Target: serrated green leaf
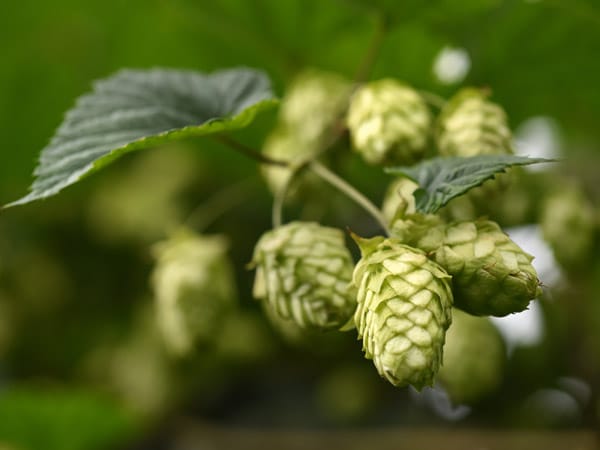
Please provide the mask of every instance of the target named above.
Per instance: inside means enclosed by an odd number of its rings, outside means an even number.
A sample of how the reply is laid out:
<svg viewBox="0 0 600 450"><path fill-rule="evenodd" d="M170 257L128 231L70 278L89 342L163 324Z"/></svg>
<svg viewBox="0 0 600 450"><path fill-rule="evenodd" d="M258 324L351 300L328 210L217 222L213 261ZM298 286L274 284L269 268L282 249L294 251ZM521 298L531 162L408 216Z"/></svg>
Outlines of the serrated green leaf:
<svg viewBox="0 0 600 450"><path fill-rule="evenodd" d="M96 82L92 92L79 98L73 108L67 113L63 122L48 145L42 150L37 168L34 173L36 178L28 195L8 205L13 206L52 196L68 186L93 173L128 152L194 136L202 136L247 127L257 114L275 105L277 101L273 95L268 77L260 71L244 68L222 70L208 75L191 71L156 68L148 70L122 70L110 77Z"/></svg>
<svg viewBox="0 0 600 450"><path fill-rule="evenodd" d="M439 157L430 159L410 167L389 167L384 170L388 173L405 176L415 181L420 187L414 192L417 212L425 213L434 213L452 199L461 195L512 166L519 165L528 165L538 163L555 161L550 159L533 158L510 155L480 155L472 157Z"/></svg>

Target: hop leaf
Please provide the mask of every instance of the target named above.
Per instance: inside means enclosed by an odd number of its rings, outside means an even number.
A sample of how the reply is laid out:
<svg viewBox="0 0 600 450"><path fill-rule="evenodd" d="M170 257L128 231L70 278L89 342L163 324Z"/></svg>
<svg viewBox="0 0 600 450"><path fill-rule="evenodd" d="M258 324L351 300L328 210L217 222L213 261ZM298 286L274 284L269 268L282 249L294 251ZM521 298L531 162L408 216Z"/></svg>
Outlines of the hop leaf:
<svg viewBox="0 0 600 450"><path fill-rule="evenodd" d="M227 258L227 242L223 236L201 236L188 231L180 231L168 240L156 246L155 253L157 261L152 277L152 282L155 294L158 324L168 347L177 354L187 354L199 343L211 341L220 328L224 320L235 305L235 297L233 270Z"/></svg>
<svg viewBox="0 0 600 450"><path fill-rule="evenodd" d="M367 358L372 359L379 373L394 385L403 386L410 384L419 389L431 385L442 361L445 333L451 322L452 293L450 286L450 277L439 265L428 259L424 252L402 244L397 240L377 237L372 239L356 239L362 251L362 258L357 264L353 274L353 281L358 290L357 298L358 304L354 317L359 336L363 341L363 349Z"/></svg>
<svg viewBox="0 0 600 450"><path fill-rule="evenodd" d="M494 391L502 381L503 368L505 359L505 347L501 335L489 319L484 317L476 317L454 308L453 313L453 322L446 335L446 342L444 348L444 358L443 365L438 374L438 378L452 399L458 403L474 403L485 395Z"/></svg>
<svg viewBox="0 0 600 450"><path fill-rule="evenodd" d="M470 88L462 90L449 101L443 109L438 119L436 137L439 153L443 156L459 156L466 157L487 154L505 154L512 153L512 135L507 123L506 113L501 107L487 100L485 95L482 91Z"/></svg>
<svg viewBox="0 0 600 450"><path fill-rule="evenodd" d="M503 316L526 309L530 301L541 294L540 284L536 272L531 263L533 257L525 252L505 234L495 222L484 220L435 224L434 216L423 216L415 215L409 218L413 223L406 220L397 220L392 227L392 234L400 237L407 243L423 250L453 277L453 287L455 306L474 315L486 315Z"/></svg>
<svg viewBox="0 0 600 450"><path fill-rule="evenodd" d="M326 227L310 222L293 222L265 233L256 244L252 263L256 268L256 275L254 287L254 296L265 301L265 306L285 321L292 321L302 328L318 328L325 329L338 328L346 322L354 311L356 304L350 283L353 265L351 255L345 245L343 233L338 229Z"/></svg>
<svg viewBox="0 0 600 450"><path fill-rule="evenodd" d="M367 84L359 89L352 98L349 109L347 120L355 150L360 153L369 164L411 164L421 159L425 152L428 140L431 121L430 113L425 102L415 90L393 79L384 79Z"/></svg>
<svg viewBox="0 0 600 450"><path fill-rule="evenodd" d="M388 173L402 175L408 177L418 183L419 187L414 193L417 211L423 213L434 213L453 199L462 195L513 166L520 166L553 161L548 159L521 157L512 155L480 155L469 157L438 157L425 160L414 166L408 167L388 167L383 170Z"/></svg>

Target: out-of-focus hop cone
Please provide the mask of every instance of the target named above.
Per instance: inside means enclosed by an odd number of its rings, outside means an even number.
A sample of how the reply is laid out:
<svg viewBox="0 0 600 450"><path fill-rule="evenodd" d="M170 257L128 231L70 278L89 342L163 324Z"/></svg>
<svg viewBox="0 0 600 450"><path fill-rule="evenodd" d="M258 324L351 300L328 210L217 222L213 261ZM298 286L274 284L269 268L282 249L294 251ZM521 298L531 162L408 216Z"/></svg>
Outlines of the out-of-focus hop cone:
<svg viewBox="0 0 600 450"><path fill-rule="evenodd" d="M292 175L294 166L301 164L312 157L316 151L316 147L314 143L304 141L300 136L289 129L284 127L280 127L271 132L265 141L262 151L264 155L275 160L285 162L291 164L288 166L282 166L267 164L261 165L260 171L271 192L276 195L287 185L289 180ZM289 192L294 197L298 195L309 196L322 188L322 182L314 174L305 171L298 176Z"/></svg>
<svg viewBox="0 0 600 450"><path fill-rule="evenodd" d="M224 236L217 235L209 236L197 234L187 230L180 230L169 239L156 245L155 249L156 265L151 278L155 296L158 324L169 349L178 354L184 355L192 351L197 345L215 340L226 318L235 307L237 303L233 270L227 255L228 244Z"/></svg>
<svg viewBox="0 0 600 450"><path fill-rule="evenodd" d="M396 221L392 226L392 234L408 244L423 250L452 276L452 285L455 306L474 315L486 315L503 316L526 309L530 301L541 294L540 282L532 263L533 257L525 252L504 233L496 222L485 220L444 223L440 222L436 225L436 216L416 214Z"/></svg>
<svg viewBox="0 0 600 450"><path fill-rule="evenodd" d="M503 154L513 154L512 134L509 127L506 113L500 106L488 100L486 95L483 91L472 88L467 88L460 91L448 101L440 113L436 125L436 141L439 154L443 156L449 156L470 157L480 155ZM515 175L512 170L509 174L498 174L494 180L488 180L480 186L471 190L465 195L452 200L440 213L444 216L454 220L472 220L489 215L498 204L502 202L503 194L513 181Z"/></svg>
<svg viewBox="0 0 600 450"><path fill-rule="evenodd" d="M436 132L436 140L439 153L443 156L457 156L466 157L487 154L512 154L512 134L508 126L506 113L500 106L486 99L486 95L481 91L470 87L461 91L448 101L440 113L437 121Z"/></svg>
<svg viewBox="0 0 600 450"><path fill-rule="evenodd" d="M582 191L575 185L565 185L562 189L553 191L545 200L542 207L540 222L544 238L550 245L557 261L565 268L575 270L584 267L588 262L594 247L595 220L593 207Z"/></svg>
<svg viewBox="0 0 600 450"><path fill-rule="evenodd" d="M387 188L382 204L382 213L387 223L391 224L398 218L404 217L408 215L416 213L416 203L413 193L419 187L416 183L408 178L404 177L399 177L392 181Z"/></svg>
<svg viewBox="0 0 600 450"><path fill-rule="evenodd" d="M347 104L351 87L350 83L339 75L313 69L309 69L299 74L290 85L281 103L278 126L267 138L262 149L264 155L277 160L290 163L290 167L285 167L266 164L261 167L261 172L272 192L276 194L286 185L295 165L311 158L320 149L335 123L342 116ZM322 187L318 178L309 173L302 173L298 178L297 189L292 192L310 195Z"/></svg>
<svg viewBox="0 0 600 450"><path fill-rule="evenodd" d="M282 100L279 119L282 124L296 134L304 141L310 143L316 143L324 139L335 121L339 118L346 108L351 90L351 83L337 74L315 69L307 69L299 74L292 82Z"/></svg>
<svg viewBox="0 0 600 450"><path fill-rule="evenodd" d="M396 386L412 385L419 390L426 386L431 386L441 364L446 331L452 321L451 314L453 298L451 290L450 277L442 267L427 258L424 252L401 244L398 240L379 237L364 239L355 237L363 255L353 272L353 281L358 290L357 299L358 305L353 319L362 342L366 358L372 359L380 375Z"/></svg>
<svg viewBox="0 0 600 450"><path fill-rule="evenodd" d="M499 332L489 319L485 317L476 317L456 309L453 309L453 322L446 334L446 339L443 364L438 374L438 379L449 395L453 402L460 403L472 404L494 391L502 382L506 351L503 339Z"/></svg>
<svg viewBox="0 0 600 450"><path fill-rule="evenodd" d="M312 329L332 329L341 327L350 317L354 311L356 304L354 292L350 283L353 266L352 257L345 244L343 232L338 229L322 226L317 223L295 221L267 232L256 243L251 266L256 268L253 296L265 302L265 306L284 321L292 321L301 328Z"/></svg>
<svg viewBox="0 0 600 450"><path fill-rule="evenodd" d="M410 165L423 158L429 141L431 122L431 115L426 103L416 90L394 79L383 79L366 84L357 90L353 96L349 108L347 118L347 124L350 131L354 149L364 158L367 163L375 165L386 165L393 164Z"/></svg>

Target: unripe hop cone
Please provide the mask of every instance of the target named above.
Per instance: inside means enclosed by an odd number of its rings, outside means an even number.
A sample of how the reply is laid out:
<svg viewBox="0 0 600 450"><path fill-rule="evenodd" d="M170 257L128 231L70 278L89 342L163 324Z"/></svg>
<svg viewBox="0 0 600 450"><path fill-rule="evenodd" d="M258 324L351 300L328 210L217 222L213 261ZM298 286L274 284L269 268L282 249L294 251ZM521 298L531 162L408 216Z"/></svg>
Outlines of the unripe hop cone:
<svg viewBox="0 0 600 450"><path fill-rule="evenodd" d="M594 236L595 220L593 207L582 191L576 185L566 186L562 185L562 189L552 192L543 203L540 222L544 238L548 241L558 262L564 267L573 270L580 268L588 263L594 249Z"/></svg>
<svg viewBox="0 0 600 450"><path fill-rule="evenodd" d="M253 294L255 298L266 301L265 306L284 320L293 320L299 327L326 329L338 328L347 322L354 311L356 304L354 293L350 283L353 266L352 258L345 244L343 231L310 222L292 222L266 233L261 237L255 247L252 265L256 267L256 274Z"/></svg>
<svg viewBox="0 0 600 450"><path fill-rule="evenodd" d="M485 154L501 154L512 153L512 135L507 123L506 113L501 107L487 100L485 95L482 91L470 88L462 90L451 99L442 110L438 119L436 129L436 143L441 156L459 156L466 157Z"/></svg>
<svg viewBox="0 0 600 450"><path fill-rule="evenodd" d="M289 129L284 127L279 127L269 134L263 146L262 151L264 155L276 160L288 162L292 166L296 164L300 164L314 155L316 148L314 143L303 140L300 136ZM269 188L273 194L279 193L287 184L293 172L293 167L264 164L260 169L263 176ZM299 175L297 180L295 180L294 185L289 193L294 195L298 194L307 195L321 191L323 187L320 179L310 172L305 171Z"/></svg>
<svg viewBox="0 0 600 450"><path fill-rule="evenodd" d="M476 317L454 308L453 313L453 322L446 335L443 364L438 374L438 379L454 402L472 404L496 389L502 381L505 358L505 344L499 332L489 319L485 317Z"/></svg>
<svg viewBox="0 0 600 450"><path fill-rule="evenodd" d="M309 69L299 74L290 85L281 103L278 125L265 142L262 150L265 155L277 160L289 162L292 166L312 157L321 147L324 140L337 120L342 116L348 102L351 84L339 75L314 69ZM276 194L285 186L292 172L292 168L264 164L261 171L271 191ZM308 196L321 191L322 185L319 179L311 173L301 173L295 186L299 188L293 192Z"/></svg>
<svg viewBox="0 0 600 450"><path fill-rule="evenodd" d="M405 177L398 177L389 184L382 203L381 211L387 223L391 224L397 219L407 215L416 213L416 202L413 193L418 187L417 183Z"/></svg>
<svg viewBox="0 0 600 450"><path fill-rule="evenodd" d="M424 156L428 142L431 123L431 115L425 102L414 89L398 81L391 79L384 79L369 83L358 89L351 100L347 118L347 124L349 128L354 148L370 164L378 165L397 164L409 165L419 161Z"/></svg>
<svg viewBox="0 0 600 450"><path fill-rule="evenodd" d="M227 240L222 236L202 236L189 231L181 231L168 240L159 244L155 248L156 265L151 279L155 295L158 324L169 349L178 354L187 354L198 344L211 341L218 332L224 321L236 304L236 296L233 270L227 256Z"/></svg>
<svg viewBox="0 0 600 450"><path fill-rule="evenodd" d="M503 316L526 309L530 301L541 294L540 284L536 272L531 263L533 257L525 252L504 233L496 222L485 220L436 224L430 216L425 216L420 220L417 214L407 220L398 220L392 227L392 234L402 239L407 243L423 250L452 276L452 285L455 306L474 315L486 315ZM431 222L431 226L418 226L426 222Z"/></svg>
<svg viewBox="0 0 600 450"><path fill-rule="evenodd" d="M437 264L427 258L424 252L401 244L398 240L376 237L371 239L355 238L362 252L362 258L356 266L353 275L353 282L358 289L357 299L358 305L354 317L359 336L363 341L363 349L367 358L372 359L380 375L396 386L412 385L419 390L426 386L431 386L442 361L445 333L451 322L452 296L450 285L450 276Z"/></svg>
<svg viewBox="0 0 600 450"><path fill-rule="evenodd" d="M345 79L337 74L313 69L309 69L302 72L293 80L281 102L280 114L279 118L281 123L305 142L314 145L324 138L336 120L340 118L347 105L352 85Z"/></svg>

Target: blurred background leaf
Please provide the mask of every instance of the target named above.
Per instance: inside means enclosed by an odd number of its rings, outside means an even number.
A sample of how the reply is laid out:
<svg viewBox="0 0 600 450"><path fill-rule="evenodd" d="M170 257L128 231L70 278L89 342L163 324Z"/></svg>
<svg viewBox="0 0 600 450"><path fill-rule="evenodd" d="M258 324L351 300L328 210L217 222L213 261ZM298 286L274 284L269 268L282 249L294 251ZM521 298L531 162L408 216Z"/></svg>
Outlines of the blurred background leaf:
<svg viewBox="0 0 600 450"><path fill-rule="evenodd" d="M85 389L22 385L0 395L0 443L5 442L12 444L21 449L76 450L105 448L132 438L136 430L136 424L132 417L109 397Z"/></svg>

